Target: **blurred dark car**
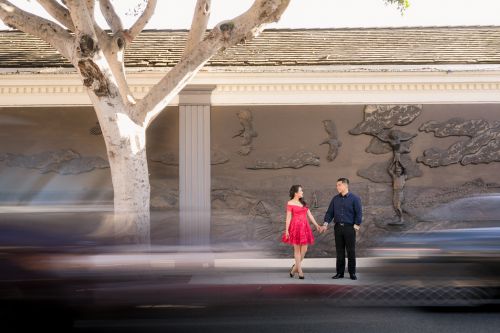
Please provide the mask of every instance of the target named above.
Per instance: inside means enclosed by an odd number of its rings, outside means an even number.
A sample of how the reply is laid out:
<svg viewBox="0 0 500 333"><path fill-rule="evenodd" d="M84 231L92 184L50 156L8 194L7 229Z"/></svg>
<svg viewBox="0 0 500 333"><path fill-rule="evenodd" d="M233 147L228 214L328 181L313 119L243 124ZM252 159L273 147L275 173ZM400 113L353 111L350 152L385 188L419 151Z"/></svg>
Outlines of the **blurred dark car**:
<svg viewBox="0 0 500 333"><path fill-rule="evenodd" d="M397 237L388 237L384 242L383 246L373 249L373 255L380 258L381 264L377 269L379 276L387 281L396 281L429 285L485 286L500 287L500 227L483 228L452 229L426 232L410 233Z"/></svg>
<svg viewBox="0 0 500 333"><path fill-rule="evenodd" d="M4 319L3 328L26 328L41 327L66 329L82 318L98 318L104 314L125 316L137 309L148 309L158 304L167 308L195 308L201 304L216 304L233 301L230 297L220 297L221 287L203 285L203 278L207 276L217 276L222 273L215 265L215 259L257 257L262 255L257 248L250 247L245 249L229 243L206 246L160 245L118 245L110 239L96 238L77 228L51 228L33 223L27 221L5 222L0 223L0 311ZM254 294L256 288L238 289L234 297L240 297L241 293ZM82 222L75 213L72 221L64 221L68 224ZM44 216L43 221L50 217Z"/></svg>
<svg viewBox="0 0 500 333"><path fill-rule="evenodd" d="M464 198L460 198L444 204L442 204L430 210L423 213L421 217L423 221L435 222L448 221L456 223L459 222L465 222L487 224L491 222L491 226L498 226L500 219L500 194L496 193L489 193L469 196Z"/></svg>

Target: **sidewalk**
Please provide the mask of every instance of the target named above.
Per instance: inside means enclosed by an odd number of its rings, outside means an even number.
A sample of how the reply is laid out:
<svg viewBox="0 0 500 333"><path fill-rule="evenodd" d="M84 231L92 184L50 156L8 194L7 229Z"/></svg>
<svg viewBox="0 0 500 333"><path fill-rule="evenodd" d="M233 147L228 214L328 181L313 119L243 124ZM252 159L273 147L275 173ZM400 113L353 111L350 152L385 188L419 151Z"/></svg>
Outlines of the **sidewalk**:
<svg viewBox="0 0 500 333"><path fill-rule="evenodd" d="M300 280L296 274L294 278L289 278L289 272L290 268L293 263L293 259L219 259L213 260L213 266L214 270L207 274L202 273L193 275L189 283L190 284L221 285L246 285L250 284L267 285L284 285L288 284L311 285L361 285L372 284L376 282L373 276L367 273L368 268L377 266L377 258L357 258L357 274L358 280L351 280L346 270L345 274L345 278L336 280L330 279L335 273L335 258L324 258L326 259L313 258L304 260L303 268L305 276L305 280Z"/></svg>
<svg viewBox="0 0 500 333"><path fill-rule="evenodd" d="M285 259L262 258L251 259L253 258L231 259L218 258L214 260L214 267L219 268L236 268L247 269L256 268L273 269L290 268L294 263L293 258ZM334 270L336 265L336 258L305 258L303 264L304 269L319 269ZM365 257L365 258L356 258L356 265L358 268L367 267L375 267L380 259L375 258Z"/></svg>
<svg viewBox="0 0 500 333"><path fill-rule="evenodd" d="M275 271L229 271L219 274L207 274L193 275L189 283L191 285L288 285L290 284L305 285L365 285L368 283L372 284L374 282L372 278L362 273L357 273L358 280L351 280L348 273L345 274L345 278L334 280L330 277L335 274L334 268L331 272L321 272L308 270L304 268L305 279L301 280L296 274L294 278L290 278L288 272L290 267L279 272Z"/></svg>

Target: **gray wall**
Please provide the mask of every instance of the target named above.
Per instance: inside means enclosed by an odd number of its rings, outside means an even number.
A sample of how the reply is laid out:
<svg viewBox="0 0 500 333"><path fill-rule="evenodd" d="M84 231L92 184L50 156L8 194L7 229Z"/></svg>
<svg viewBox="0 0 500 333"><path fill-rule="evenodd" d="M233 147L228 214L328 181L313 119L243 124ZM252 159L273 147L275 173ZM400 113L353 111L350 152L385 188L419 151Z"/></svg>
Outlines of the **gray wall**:
<svg viewBox="0 0 500 333"><path fill-rule="evenodd" d="M388 160L392 154L376 155L365 152L372 137L368 135L352 135L347 132L363 120L364 105L327 106L211 107L212 152L220 153L230 159L225 163L212 166L212 239L216 241L267 242L268 246L279 255L289 256L289 248L280 244L278 240L284 226L284 213L290 185L298 183L304 186L306 200L315 205L312 210L317 219L321 221L331 196L335 194L335 180L341 176L351 178L351 189L360 195L364 203L365 225L358 239L361 251L388 234L447 227L465 222L441 221L422 223L422 218L427 212L458 199L479 194L500 192L500 162L464 166L457 164L444 167L431 168L419 163L423 176L407 180L405 188L409 218L404 226L396 228L385 225L383 219L393 215L391 184L372 182L357 175L358 171L374 163ZM85 157L107 158L102 135L91 135L89 131L97 121L93 108L77 108L0 108L0 154L23 154L29 157L46 151L70 149ZM108 168L67 175L8 165L6 160L0 162L0 199L4 204L53 203L111 203L112 189ZM148 151L152 190L152 208L176 213L178 201L178 107L170 107L155 120L148 132ZM399 129L412 133L419 133L410 149L413 161L426 150L433 147L445 149L464 137L437 138L431 133L418 132L418 128L429 120L446 121L457 116L467 119L484 119L492 123L500 118L500 105L479 105L424 105L421 115L410 124ZM320 166L307 166L298 169L252 170L245 168L259 160L274 161L279 155L288 156L300 150L312 152L320 157ZM247 157L239 154L242 137L232 137L242 129L236 114L245 108L253 113L253 125L258 135L253 141L253 149ZM325 118L335 121L342 145L336 159L332 163L326 160L328 145L318 145L328 136L321 123ZM311 249L313 256L332 255L332 234L317 236L317 245ZM170 154L165 163L155 162L165 154Z"/></svg>

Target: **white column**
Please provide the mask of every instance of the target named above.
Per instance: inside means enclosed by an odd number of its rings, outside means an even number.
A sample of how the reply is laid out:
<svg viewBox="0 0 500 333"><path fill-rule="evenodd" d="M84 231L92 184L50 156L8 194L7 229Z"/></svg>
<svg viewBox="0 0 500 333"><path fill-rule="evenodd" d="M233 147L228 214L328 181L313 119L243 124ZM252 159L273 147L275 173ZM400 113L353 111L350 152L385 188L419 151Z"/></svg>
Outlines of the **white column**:
<svg viewBox="0 0 500 333"><path fill-rule="evenodd" d="M191 86L183 90L179 95L179 197L180 219L180 236L181 244L188 245L207 245L210 240L211 185L210 136L210 96L213 86Z"/></svg>

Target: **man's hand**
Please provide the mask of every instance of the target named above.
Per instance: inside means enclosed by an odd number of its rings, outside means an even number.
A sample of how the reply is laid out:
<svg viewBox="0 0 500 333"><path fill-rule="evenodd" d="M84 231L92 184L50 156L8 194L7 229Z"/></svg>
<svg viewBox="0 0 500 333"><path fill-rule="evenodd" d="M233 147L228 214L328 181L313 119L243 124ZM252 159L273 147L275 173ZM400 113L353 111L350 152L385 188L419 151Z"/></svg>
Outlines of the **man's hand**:
<svg viewBox="0 0 500 333"><path fill-rule="evenodd" d="M354 224L354 228L357 233L360 229L360 226L356 224Z"/></svg>

